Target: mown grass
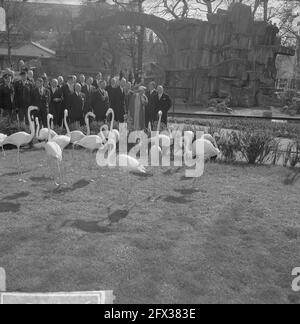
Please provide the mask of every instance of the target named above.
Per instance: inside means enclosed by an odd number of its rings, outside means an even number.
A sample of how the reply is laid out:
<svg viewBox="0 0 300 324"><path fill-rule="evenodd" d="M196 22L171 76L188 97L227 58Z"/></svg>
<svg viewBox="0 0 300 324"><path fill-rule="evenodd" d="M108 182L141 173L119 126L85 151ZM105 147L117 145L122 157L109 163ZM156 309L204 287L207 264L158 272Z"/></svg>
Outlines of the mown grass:
<svg viewBox="0 0 300 324"><path fill-rule="evenodd" d="M192 181L184 179L184 170L150 169L147 177L129 174L117 169L99 169L94 162L93 171L89 172L88 155L78 150L72 162L70 150L65 152L65 163L67 186L56 190L44 162L45 157L43 151L24 151L22 158L28 183L20 184L15 173L15 151L9 151L5 160L0 158L0 266L6 268L8 291L45 292L113 289L117 303L300 303L300 295L291 291L291 270L299 265L300 227L299 222L299 181L292 185L285 185L284 181L291 171L277 167L248 167L237 165L208 164L203 175L193 188Z"/></svg>

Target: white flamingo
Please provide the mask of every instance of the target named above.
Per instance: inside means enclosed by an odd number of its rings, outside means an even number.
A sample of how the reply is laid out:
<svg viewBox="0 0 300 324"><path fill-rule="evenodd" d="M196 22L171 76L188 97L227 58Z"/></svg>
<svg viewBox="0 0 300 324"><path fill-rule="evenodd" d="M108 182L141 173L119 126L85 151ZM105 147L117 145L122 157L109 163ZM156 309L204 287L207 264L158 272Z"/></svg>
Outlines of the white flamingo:
<svg viewBox="0 0 300 324"><path fill-rule="evenodd" d="M44 142L48 140L48 136L49 132L48 128L44 128L40 129L40 125L39 120L36 116L35 121L37 126L36 137L38 140ZM50 128L50 134L51 138L52 138L58 135L55 131Z"/></svg>
<svg viewBox="0 0 300 324"><path fill-rule="evenodd" d="M197 157L195 158L204 157L205 160L207 160L211 158L216 157L220 155L220 150L213 145L212 142L206 139L202 138L199 139L193 142L192 147L192 155Z"/></svg>
<svg viewBox="0 0 300 324"><path fill-rule="evenodd" d="M115 115L114 110L110 108L110 110L109 108L106 114L106 118L107 117L110 115L112 115L111 125L109 134L108 138L116 141L116 143L118 142L120 138L120 134L118 130L114 129L113 128L115 119Z"/></svg>
<svg viewBox="0 0 300 324"><path fill-rule="evenodd" d="M140 173L145 174L147 173L145 167L136 159L126 154L120 154L117 158L117 164L126 171L131 171ZM116 167L115 162L113 158L116 154L116 143L113 139L109 139L106 144L99 149L97 155L97 160L101 158L100 157L99 155L102 150L106 150L109 145L113 146L112 147L108 156L108 163L110 167ZM102 154L101 152L101 156L102 158Z"/></svg>
<svg viewBox="0 0 300 324"><path fill-rule="evenodd" d="M61 170L62 156L62 150L61 148L56 142L52 141L50 123L50 121L53 120L53 116L50 114L49 113L47 117L48 131L48 141L44 146L48 159L52 159L56 160L58 169L59 170L60 182L63 183L63 179ZM59 184L55 182L56 185L59 186Z"/></svg>
<svg viewBox="0 0 300 324"><path fill-rule="evenodd" d="M66 124L67 131L68 137L69 135L71 139L70 143L73 144L81 140L85 137L90 135L91 131L90 133L89 118L89 117L96 118L95 114L91 112L88 112L85 117L85 123L87 128L87 132L86 136L83 132L76 130L71 132L67 123Z"/></svg>
<svg viewBox="0 0 300 324"><path fill-rule="evenodd" d="M62 150L62 151L69 145L71 141L71 137L69 128L67 123L68 111L69 110L65 110L64 113L64 124L67 130L67 135L58 135L52 138L52 141L56 142L60 147Z"/></svg>
<svg viewBox="0 0 300 324"><path fill-rule="evenodd" d="M5 152L3 146L4 146L4 142L7 137L7 135L0 133L0 147L2 148L3 156L4 158L5 156Z"/></svg>
<svg viewBox="0 0 300 324"><path fill-rule="evenodd" d="M100 137L106 140L108 140L109 135L110 131L109 133L109 129L108 125L105 124L101 126L100 131L98 135Z"/></svg>
<svg viewBox="0 0 300 324"><path fill-rule="evenodd" d="M31 118L31 112L35 110L38 110L38 108L31 105L28 109L28 119L30 126L31 133L29 134L25 132L19 132L11 135L7 137L6 138L2 144L3 146L7 144L9 144L13 145L17 147L17 159L18 169L19 181L26 182L25 180L21 178L22 176L21 168L20 153L20 148L31 143L35 135L35 127L34 123Z"/></svg>
<svg viewBox="0 0 300 324"><path fill-rule="evenodd" d="M90 155L90 170L92 170L93 154L93 153L95 150L99 150L99 148L101 148L106 141L105 137L100 135L90 135L83 138L79 141L74 143L74 146L79 146L89 151ZM87 120L88 128L89 126L89 121Z"/></svg>

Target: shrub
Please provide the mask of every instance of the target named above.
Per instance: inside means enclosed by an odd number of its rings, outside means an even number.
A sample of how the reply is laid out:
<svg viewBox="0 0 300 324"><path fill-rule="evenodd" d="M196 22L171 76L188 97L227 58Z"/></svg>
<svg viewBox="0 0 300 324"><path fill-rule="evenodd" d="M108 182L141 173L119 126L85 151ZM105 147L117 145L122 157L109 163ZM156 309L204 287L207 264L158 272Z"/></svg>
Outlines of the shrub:
<svg viewBox="0 0 300 324"><path fill-rule="evenodd" d="M221 152L223 157L226 162L235 162L236 160L237 154L240 150L240 145L239 138L236 132L233 131L229 134L223 134L221 138L220 138L218 142L218 146Z"/></svg>
<svg viewBox="0 0 300 324"><path fill-rule="evenodd" d="M238 133L239 140L241 151L243 155L246 159L249 164L263 163L272 150L272 147L276 144L274 139L272 135L268 132L264 131L259 131L249 129Z"/></svg>

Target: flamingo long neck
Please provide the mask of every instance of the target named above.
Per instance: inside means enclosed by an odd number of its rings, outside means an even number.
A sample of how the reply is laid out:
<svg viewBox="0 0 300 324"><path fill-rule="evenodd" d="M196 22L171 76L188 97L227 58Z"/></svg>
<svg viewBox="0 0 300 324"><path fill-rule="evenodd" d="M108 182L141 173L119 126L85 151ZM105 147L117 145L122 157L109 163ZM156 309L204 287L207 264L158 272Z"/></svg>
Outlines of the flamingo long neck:
<svg viewBox="0 0 300 324"><path fill-rule="evenodd" d="M50 119L52 119L48 116L47 120L48 132L48 142L52 141L51 140L51 134Z"/></svg>
<svg viewBox="0 0 300 324"><path fill-rule="evenodd" d="M67 122L67 115L65 112L64 117L64 121L65 127L67 131L67 135L70 137L71 137L71 133Z"/></svg>
<svg viewBox="0 0 300 324"><path fill-rule="evenodd" d="M100 134L103 141L106 141L106 138L103 132L104 128L107 132L108 130L108 129L107 125L103 125L100 129Z"/></svg>
<svg viewBox="0 0 300 324"><path fill-rule="evenodd" d="M87 115L85 121L87 129L87 136L90 136L91 131L90 131L89 116L90 115Z"/></svg>
<svg viewBox="0 0 300 324"><path fill-rule="evenodd" d="M162 117L160 114L159 119L157 127L157 131L159 135L161 124Z"/></svg>
<svg viewBox="0 0 300 324"><path fill-rule="evenodd" d="M30 137L29 144L32 141L35 135L35 127L34 123L31 118L31 112L36 109L29 108L28 111L28 119L30 127L31 132Z"/></svg>
<svg viewBox="0 0 300 324"><path fill-rule="evenodd" d="M111 112L112 116L111 127L110 131L114 130L113 129L115 117L114 111L112 109Z"/></svg>
<svg viewBox="0 0 300 324"><path fill-rule="evenodd" d="M34 119L36 120L37 127L36 134L37 139L38 138L40 134L40 126L38 118Z"/></svg>
<svg viewBox="0 0 300 324"><path fill-rule="evenodd" d="M113 156L116 154L116 145L115 141L109 141L111 142L107 143L107 146L112 145L112 149L109 154L108 157L108 161L110 165L113 165L115 161L112 161Z"/></svg>

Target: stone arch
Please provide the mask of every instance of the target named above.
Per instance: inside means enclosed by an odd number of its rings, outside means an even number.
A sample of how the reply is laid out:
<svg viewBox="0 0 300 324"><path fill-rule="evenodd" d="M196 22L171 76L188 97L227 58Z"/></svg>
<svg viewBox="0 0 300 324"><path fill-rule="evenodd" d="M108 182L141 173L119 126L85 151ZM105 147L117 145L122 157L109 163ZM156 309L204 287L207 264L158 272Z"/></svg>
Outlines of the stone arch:
<svg viewBox="0 0 300 324"><path fill-rule="evenodd" d="M173 39L172 35L169 30L169 25L167 20L151 15L140 13L125 11L120 11L118 12L114 12L113 14L105 16L99 20L98 25L100 30L103 28L107 28L111 26L142 26L150 29L155 32L157 36L161 39L166 46L169 53L172 53L173 47ZM89 24L85 27L89 28Z"/></svg>

